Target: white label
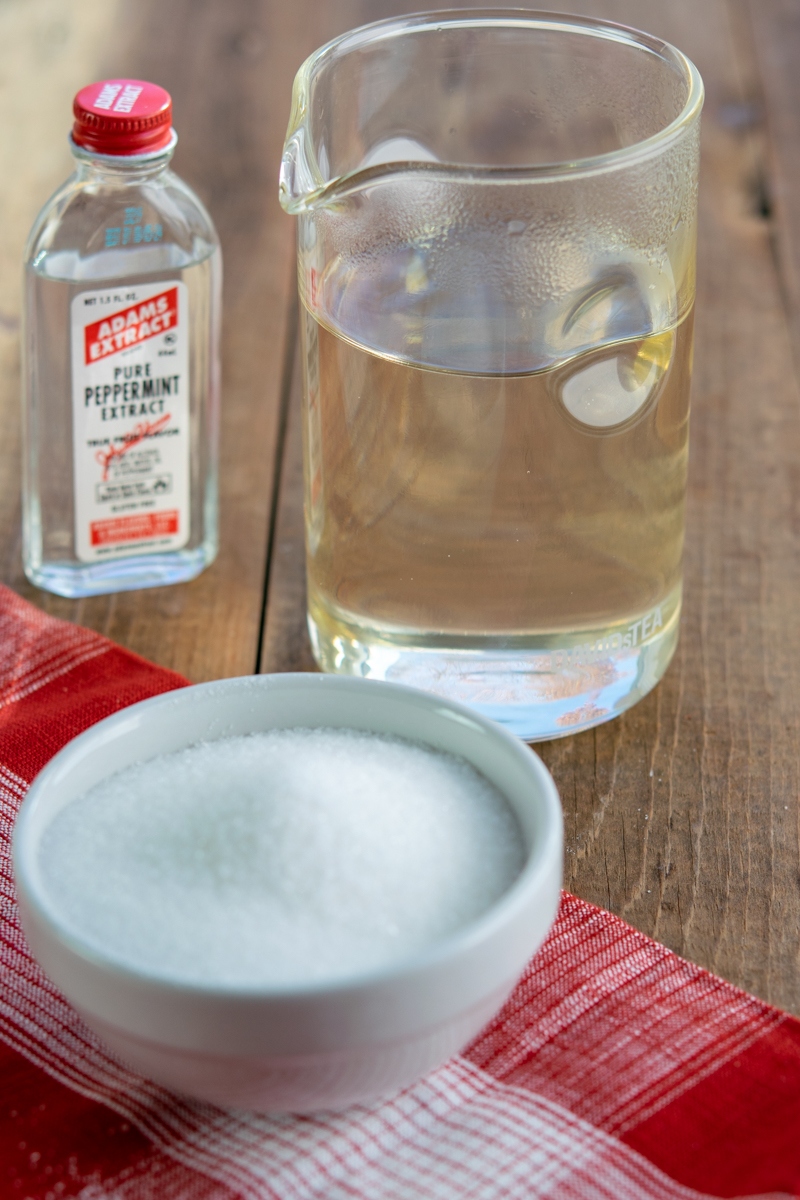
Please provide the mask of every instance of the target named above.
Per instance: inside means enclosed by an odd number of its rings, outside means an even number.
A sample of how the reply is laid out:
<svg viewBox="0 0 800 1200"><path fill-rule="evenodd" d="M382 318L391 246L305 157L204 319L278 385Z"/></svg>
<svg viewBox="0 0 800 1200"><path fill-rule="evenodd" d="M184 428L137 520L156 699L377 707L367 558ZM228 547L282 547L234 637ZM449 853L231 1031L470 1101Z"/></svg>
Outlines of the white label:
<svg viewBox="0 0 800 1200"><path fill-rule="evenodd" d="M71 318L75 532L76 555L83 562L95 562L143 553L177 549L185 545L189 535L189 449L188 295L186 285L178 280L79 293L72 301Z"/></svg>

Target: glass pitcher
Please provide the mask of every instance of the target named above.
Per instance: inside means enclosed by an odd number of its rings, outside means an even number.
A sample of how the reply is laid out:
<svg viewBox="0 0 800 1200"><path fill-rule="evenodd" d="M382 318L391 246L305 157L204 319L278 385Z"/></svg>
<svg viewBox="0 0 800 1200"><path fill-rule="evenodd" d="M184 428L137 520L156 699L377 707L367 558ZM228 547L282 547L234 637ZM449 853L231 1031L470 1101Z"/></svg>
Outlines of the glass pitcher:
<svg viewBox="0 0 800 1200"><path fill-rule="evenodd" d="M600 21L515 10L444 11L384 21L350 32L314 53L298 71L281 173L281 203L297 217L305 395L303 423L309 629L322 670L401 681L466 702L530 741L569 734L616 716L657 684L675 651L680 612L694 295L699 121L703 92L698 71L680 52L651 36Z"/></svg>

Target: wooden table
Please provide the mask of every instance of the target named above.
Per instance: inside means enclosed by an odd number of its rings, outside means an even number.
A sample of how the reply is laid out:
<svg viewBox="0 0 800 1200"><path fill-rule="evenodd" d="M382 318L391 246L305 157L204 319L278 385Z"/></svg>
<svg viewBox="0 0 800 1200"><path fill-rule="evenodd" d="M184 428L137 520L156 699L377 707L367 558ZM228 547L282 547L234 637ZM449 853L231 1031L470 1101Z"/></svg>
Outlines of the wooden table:
<svg viewBox="0 0 800 1200"><path fill-rule="evenodd" d="M3 580L44 610L94 629L195 681L260 671L314 670L305 632L293 227L277 202L277 175L294 71L313 48L349 27L405 10L393 0L76 0L68 6L16 0L0 10L0 88L18 97L4 123L0 209L0 401L2 405L0 559ZM571 9L636 25L676 43L694 59L705 80L697 325L685 606L679 651L663 683L626 716L586 733L538 747L560 787L566 816L566 885L688 957L780 1006L800 1012L800 394L800 0L537 0L539 7ZM219 229L225 254L224 407L222 438L222 549L216 564L192 584L69 603L28 586L20 566L18 387L19 262L23 240L37 209L71 168L65 142L73 92L92 79L125 74L153 79L171 90L180 142L174 164L208 204Z"/></svg>

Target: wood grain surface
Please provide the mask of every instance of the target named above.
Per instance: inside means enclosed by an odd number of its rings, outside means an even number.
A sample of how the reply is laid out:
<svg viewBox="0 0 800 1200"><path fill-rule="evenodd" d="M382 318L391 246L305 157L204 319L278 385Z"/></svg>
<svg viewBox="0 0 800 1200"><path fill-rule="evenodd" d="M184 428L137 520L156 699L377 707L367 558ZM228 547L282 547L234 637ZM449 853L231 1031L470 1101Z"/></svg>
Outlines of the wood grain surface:
<svg viewBox="0 0 800 1200"><path fill-rule="evenodd" d="M679 651L662 684L628 714L593 731L538 746L561 791L567 825L566 887L610 909L680 953L784 1008L800 1013L800 393L800 9L794 0L573 0L568 4L536 4L606 17L664 36L694 58L708 89L703 128L697 319L684 613ZM0 347L5 355L0 404L7 435L0 462L3 579L47 610L92 627L195 680L259 670L313 670L304 621L302 487L292 225L277 206L277 173L294 72L304 56L329 37L359 23L405 11L389 0L314 0L140 1L105 6L106 36L94 41L80 30L102 6L81 0L73 6L74 92L88 71L148 75L171 89L181 141L174 165L208 203L222 236L226 270L221 554L217 564L192 584L72 603L39 593L24 581L19 563L18 444L13 348L17 308L0 290ZM49 20L57 7L40 0L6 0L18 15L17 38L25 41L24 21ZM15 212L28 206L27 225L44 197L31 173L20 179ZM50 121L61 139L68 126L68 101Z"/></svg>

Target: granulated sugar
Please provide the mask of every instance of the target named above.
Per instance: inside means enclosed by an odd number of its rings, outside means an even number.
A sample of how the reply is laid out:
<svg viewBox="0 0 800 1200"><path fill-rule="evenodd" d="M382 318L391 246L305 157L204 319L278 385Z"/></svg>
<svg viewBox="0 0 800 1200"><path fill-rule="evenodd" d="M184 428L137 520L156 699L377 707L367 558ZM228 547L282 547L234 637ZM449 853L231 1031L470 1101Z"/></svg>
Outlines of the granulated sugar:
<svg viewBox="0 0 800 1200"><path fill-rule="evenodd" d="M344 730L293 729L235 737L198 745L127 768L64 807L44 833L39 853L42 874L51 903L82 940L122 962L177 981L243 986L288 985L351 976L384 966L426 948L483 913L512 883L524 864L523 836L508 803L490 783L463 760L402 739Z"/></svg>

